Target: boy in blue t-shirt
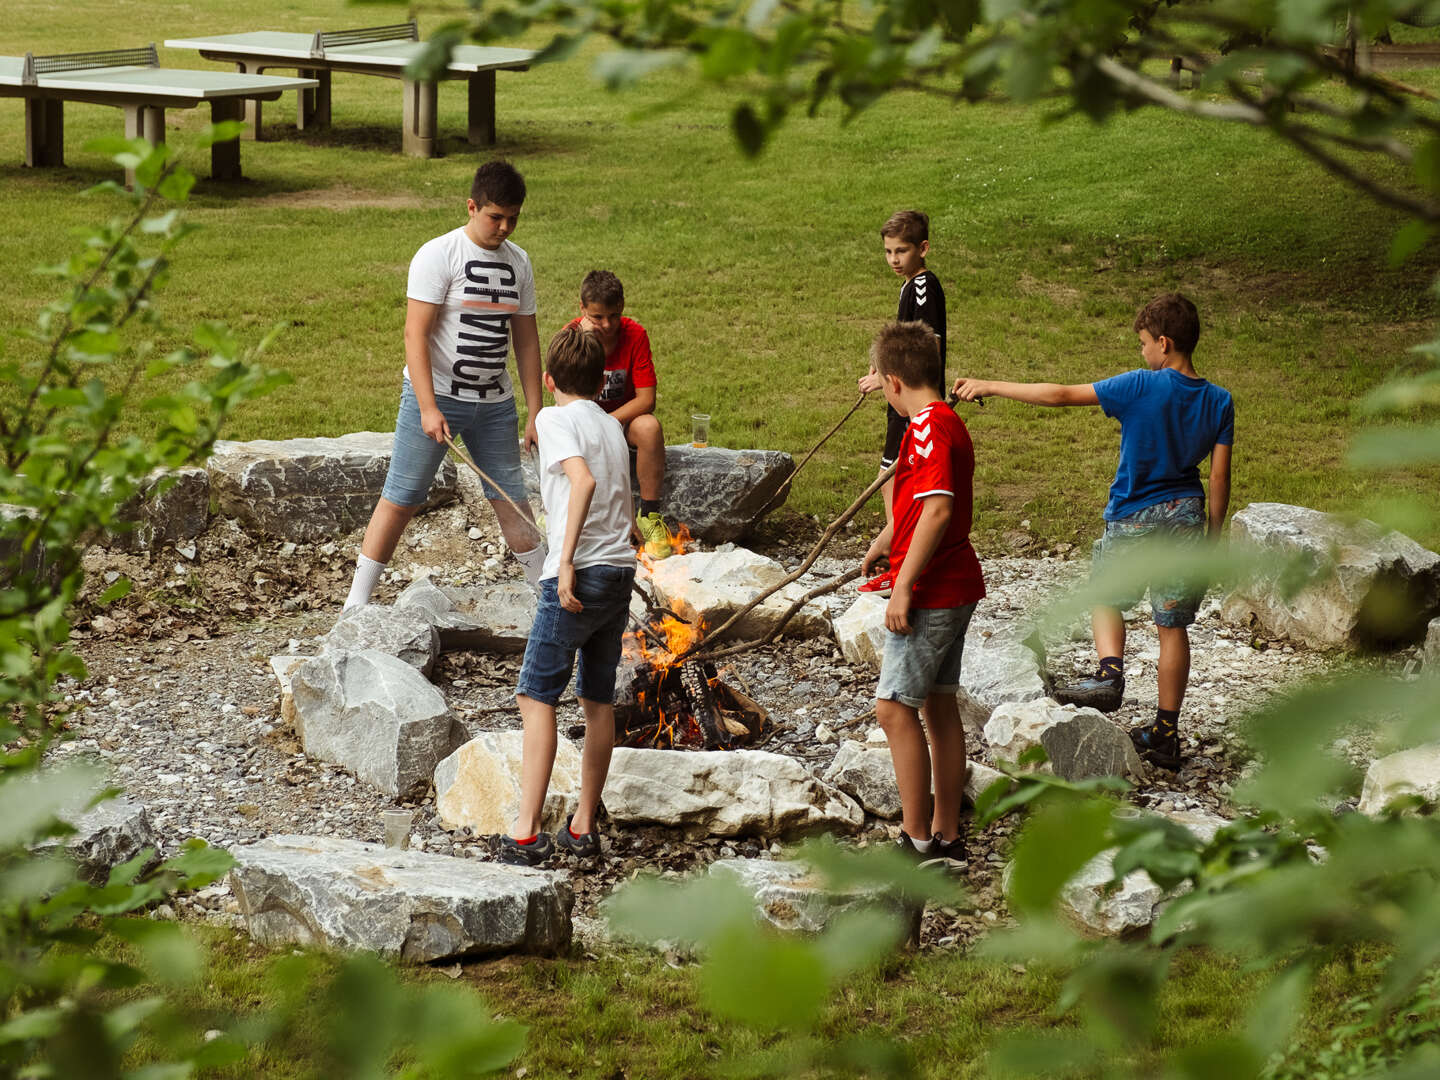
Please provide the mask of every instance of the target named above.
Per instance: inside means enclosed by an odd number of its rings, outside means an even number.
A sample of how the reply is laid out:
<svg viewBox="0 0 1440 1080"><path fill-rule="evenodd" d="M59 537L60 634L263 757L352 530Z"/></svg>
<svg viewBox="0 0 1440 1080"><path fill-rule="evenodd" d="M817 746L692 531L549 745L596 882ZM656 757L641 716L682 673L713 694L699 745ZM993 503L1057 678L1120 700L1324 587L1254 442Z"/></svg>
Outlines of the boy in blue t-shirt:
<svg viewBox="0 0 1440 1080"><path fill-rule="evenodd" d="M1042 406L1096 405L1121 424L1120 458L1104 514L1105 532L1095 546L1095 565L1121 557L1139 538L1163 536L1182 544L1219 537L1228 508L1234 416L1231 394L1196 375L1191 358L1201 330L1195 304L1177 292L1158 296L1139 311L1134 323L1146 367L1091 384L1012 383L960 378L953 391L963 401L995 395ZM1191 581L1150 581L1151 608L1159 637L1158 699L1155 723L1130 731L1138 752L1151 763L1174 771L1181 766L1177 722L1189 675L1190 653L1187 627L1193 622L1204 590ZM1140 599L1144 586L1133 595L1094 608L1091 621L1100 666L1095 676L1053 692L1056 700L1114 712L1123 699L1124 609ZM1198 465L1210 458L1208 514Z"/></svg>

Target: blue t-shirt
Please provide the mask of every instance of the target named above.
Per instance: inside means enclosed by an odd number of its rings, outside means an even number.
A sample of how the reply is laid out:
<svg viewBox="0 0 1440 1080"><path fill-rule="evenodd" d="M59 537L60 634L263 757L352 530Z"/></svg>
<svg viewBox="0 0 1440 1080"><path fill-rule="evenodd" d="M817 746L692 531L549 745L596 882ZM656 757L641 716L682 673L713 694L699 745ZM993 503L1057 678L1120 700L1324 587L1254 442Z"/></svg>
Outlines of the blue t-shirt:
<svg viewBox="0 0 1440 1080"><path fill-rule="evenodd" d="M1188 496L1204 496L1197 465L1209 455L1216 444L1233 445L1234 414L1231 393L1202 379L1192 378L1167 368L1158 370L1139 369L1092 384L1104 414L1121 421L1120 457L1103 519L1110 521L1125 518L1148 506Z"/></svg>

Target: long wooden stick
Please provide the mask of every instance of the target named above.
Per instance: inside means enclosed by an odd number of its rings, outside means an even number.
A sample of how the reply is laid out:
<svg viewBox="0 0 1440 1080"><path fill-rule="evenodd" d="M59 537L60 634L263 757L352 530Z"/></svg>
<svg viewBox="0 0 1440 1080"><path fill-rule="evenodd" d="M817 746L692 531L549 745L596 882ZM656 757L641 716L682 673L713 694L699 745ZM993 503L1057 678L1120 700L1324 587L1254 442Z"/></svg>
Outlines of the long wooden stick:
<svg viewBox="0 0 1440 1080"><path fill-rule="evenodd" d="M518 515L534 530L538 541L546 539L527 508L523 508L514 501L500 484L479 468L467 452L458 445L453 437L446 435L446 442L452 452L487 484L499 493L515 510Z"/></svg>
<svg viewBox="0 0 1440 1080"><path fill-rule="evenodd" d="M855 413L866 401L868 394L862 392L846 414L815 445L807 454L755 516L757 519L770 511L789 488L796 477L823 446Z"/></svg>

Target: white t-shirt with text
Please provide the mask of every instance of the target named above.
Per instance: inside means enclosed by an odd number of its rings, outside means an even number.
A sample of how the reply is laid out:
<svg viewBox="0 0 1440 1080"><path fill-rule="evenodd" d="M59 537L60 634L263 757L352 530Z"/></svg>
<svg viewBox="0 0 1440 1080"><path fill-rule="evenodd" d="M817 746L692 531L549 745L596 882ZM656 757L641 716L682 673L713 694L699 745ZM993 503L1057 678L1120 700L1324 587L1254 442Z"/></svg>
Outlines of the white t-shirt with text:
<svg viewBox="0 0 1440 1080"><path fill-rule="evenodd" d="M620 424L592 400L576 400L561 406L545 407L536 416L541 494L546 515L549 552L540 577L556 578L566 531L571 484L562 467L567 458L581 457L597 483L572 561L577 569L592 565L633 565L636 556L629 542L632 511L628 447Z"/></svg>
<svg viewBox="0 0 1440 1080"><path fill-rule="evenodd" d="M504 401L515 396L507 368L511 316L536 314L533 271L526 252L506 239L493 251L474 244L462 226L424 243L410 263L406 297L440 307L429 337L429 356L435 395L470 401Z"/></svg>

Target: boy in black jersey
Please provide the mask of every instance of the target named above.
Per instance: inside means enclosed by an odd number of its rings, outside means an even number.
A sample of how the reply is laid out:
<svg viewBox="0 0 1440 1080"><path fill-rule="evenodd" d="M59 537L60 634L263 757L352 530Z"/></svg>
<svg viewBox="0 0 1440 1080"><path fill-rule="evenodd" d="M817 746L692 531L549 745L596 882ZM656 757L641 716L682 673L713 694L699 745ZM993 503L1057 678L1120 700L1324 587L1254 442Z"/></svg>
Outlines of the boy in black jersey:
<svg viewBox="0 0 1440 1080"><path fill-rule="evenodd" d="M892 215L880 230L887 262L895 273L904 278L896 318L897 322L919 321L929 326L940 341L933 385L939 387L945 386L946 326L945 299L938 277L925 266L925 259L929 251L929 216L917 210L901 210ZM881 473L894 464L908 422L893 407L887 405L887 430L880 468ZM861 392L868 393L882 388L883 380L872 365L867 375L860 378L857 385ZM882 492L888 522L893 523L893 481L884 484Z"/></svg>

